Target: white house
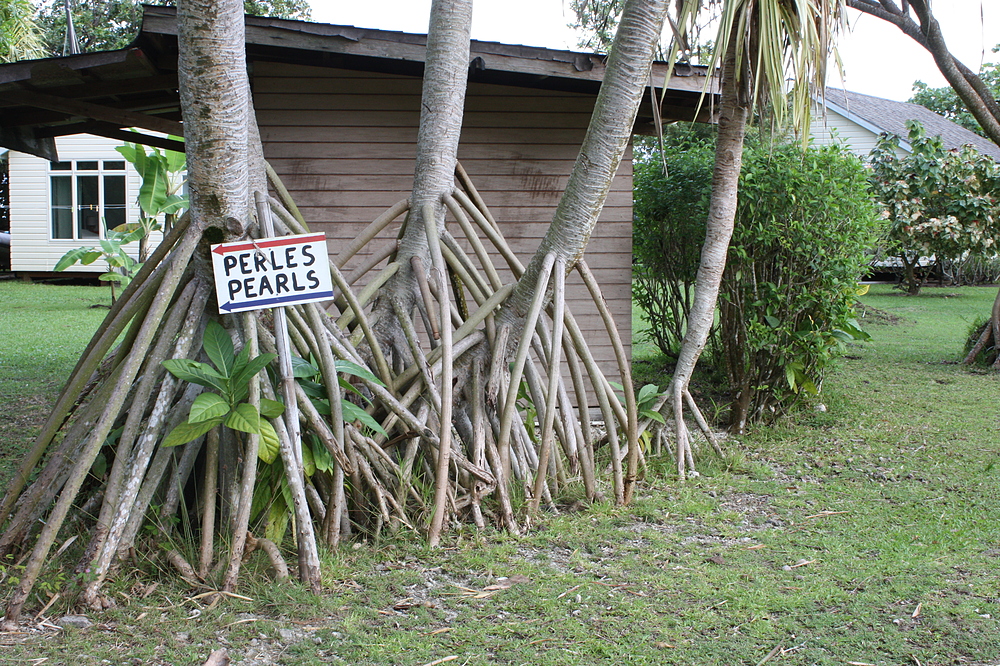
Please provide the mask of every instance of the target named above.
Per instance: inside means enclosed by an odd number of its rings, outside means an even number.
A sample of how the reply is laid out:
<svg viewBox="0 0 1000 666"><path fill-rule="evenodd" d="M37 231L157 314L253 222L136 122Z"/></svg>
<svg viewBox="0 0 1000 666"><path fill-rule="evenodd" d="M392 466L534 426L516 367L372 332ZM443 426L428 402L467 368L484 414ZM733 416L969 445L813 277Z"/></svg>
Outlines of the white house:
<svg viewBox="0 0 1000 666"><path fill-rule="evenodd" d="M906 123L909 119L922 122L928 136L941 136L945 148L952 149L970 143L981 153L1000 162L1000 147L989 140L917 104L906 102L900 102L829 87L825 93L825 115L819 102L814 106L811 129L814 145L824 145L837 141L847 144L851 152L866 157L875 146L881 133L895 134L900 137L900 156L911 151Z"/></svg>
<svg viewBox="0 0 1000 666"><path fill-rule="evenodd" d="M25 274L51 272L57 261L69 250L84 246L97 246L108 230L128 221L135 221L139 212L136 200L141 181L139 175L115 148L121 141L84 134L56 138L59 161L55 162L12 150L9 156L11 249L11 270ZM104 273L108 266L100 260L88 266L75 265L67 273Z"/></svg>

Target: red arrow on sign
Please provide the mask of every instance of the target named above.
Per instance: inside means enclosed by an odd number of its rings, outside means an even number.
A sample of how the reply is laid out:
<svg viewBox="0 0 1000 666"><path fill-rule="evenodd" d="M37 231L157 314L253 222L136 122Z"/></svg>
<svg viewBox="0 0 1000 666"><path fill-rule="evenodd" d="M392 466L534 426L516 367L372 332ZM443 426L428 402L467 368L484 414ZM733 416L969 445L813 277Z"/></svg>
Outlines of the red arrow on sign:
<svg viewBox="0 0 1000 666"><path fill-rule="evenodd" d="M232 252L237 252L259 248L264 248L310 242L319 242L325 239L324 233L293 236L274 238L261 241L241 242L215 245L210 252L221 255Z"/></svg>

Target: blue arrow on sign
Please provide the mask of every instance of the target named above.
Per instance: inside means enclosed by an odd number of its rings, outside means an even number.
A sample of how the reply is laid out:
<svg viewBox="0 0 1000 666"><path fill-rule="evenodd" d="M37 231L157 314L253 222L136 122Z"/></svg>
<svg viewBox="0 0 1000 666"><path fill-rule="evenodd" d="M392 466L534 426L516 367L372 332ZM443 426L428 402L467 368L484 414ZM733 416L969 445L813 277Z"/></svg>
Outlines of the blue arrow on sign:
<svg viewBox="0 0 1000 666"><path fill-rule="evenodd" d="M269 299L249 301L234 304L230 302L220 305L220 309L229 312L238 308L243 308L256 309L292 303L307 300L313 301L333 298L333 291L328 291L324 292L312 292L302 295L298 294L294 295Z"/></svg>

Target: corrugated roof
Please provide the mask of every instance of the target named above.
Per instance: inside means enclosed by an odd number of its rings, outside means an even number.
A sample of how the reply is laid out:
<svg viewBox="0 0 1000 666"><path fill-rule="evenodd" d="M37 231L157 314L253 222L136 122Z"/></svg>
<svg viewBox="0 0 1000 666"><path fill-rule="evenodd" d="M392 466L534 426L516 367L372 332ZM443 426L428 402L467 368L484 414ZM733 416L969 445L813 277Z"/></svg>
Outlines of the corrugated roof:
<svg viewBox="0 0 1000 666"><path fill-rule="evenodd" d="M884 132L895 134L905 141L909 135L905 124L909 119L921 122L929 136L941 136L946 149L953 149L970 143L981 153L1000 162L1000 147L989 140L939 115L920 105L908 102L901 102L829 87L826 91L826 103L829 108L844 113L851 120L861 119Z"/></svg>

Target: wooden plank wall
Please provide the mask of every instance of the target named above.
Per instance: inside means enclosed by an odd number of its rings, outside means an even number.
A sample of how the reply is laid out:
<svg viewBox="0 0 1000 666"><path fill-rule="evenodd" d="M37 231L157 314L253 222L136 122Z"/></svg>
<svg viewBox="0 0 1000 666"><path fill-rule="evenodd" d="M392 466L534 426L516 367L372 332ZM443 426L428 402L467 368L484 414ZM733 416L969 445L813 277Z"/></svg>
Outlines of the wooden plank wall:
<svg viewBox="0 0 1000 666"><path fill-rule="evenodd" d="M254 63L254 96L265 155L285 182L313 230L327 232L332 254L389 206L409 195L412 185L421 80L410 77L273 63ZM470 84L459 157L515 251L526 264L544 234L572 168L591 113L593 98L585 95L481 84ZM632 176L630 159L626 159L615 179L607 203L588 248L586 259L597 275L626 346L631 344L631 248ZM613 351L603 324L577 274L571 275L568 300L597 358L613 382L618 380ZM382 236L393 239L399 224L394 224ZM461 229L451 220L448 228L458 237Z"/></svg>

